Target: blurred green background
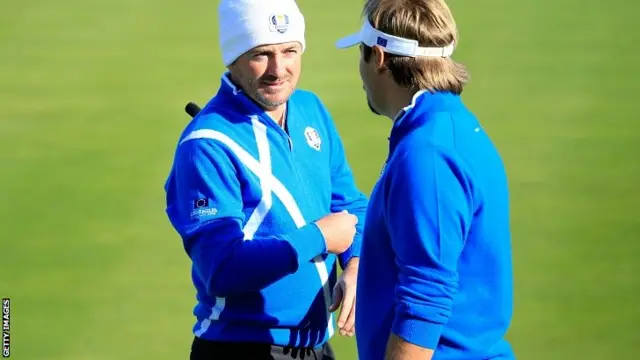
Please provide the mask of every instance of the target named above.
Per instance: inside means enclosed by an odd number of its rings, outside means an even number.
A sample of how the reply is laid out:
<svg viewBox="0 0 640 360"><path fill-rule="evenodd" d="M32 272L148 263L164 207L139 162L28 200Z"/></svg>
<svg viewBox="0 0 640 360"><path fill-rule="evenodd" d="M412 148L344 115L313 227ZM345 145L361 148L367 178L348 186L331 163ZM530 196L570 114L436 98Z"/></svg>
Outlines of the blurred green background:
<svg viewBox="0 0 640 360"><path fill-rule="evenodd" d="M218 51L216 11L217 1L192 0L30 1L3 1L0 5L0 255L0 295L13 297L12 350L14 359L188 359L194 300L187 257L165 216L163 186L179 134L189 117L182 111L187 100L203 104L217 89L223 69ZM640 85L640 25L634 24L640 4L629 0L451 1L462 39L454 58L468 65L473 78L464 96L502 152L510 175L516 291L515 314L509 336L520 359L636 359L640 357L640 271L640 126L638 122ZM358 50L338 51L332 45L339 36L358 29L361 1L298 1L307 19L308 50L304 56L302 86L318 93L333 113L361 188L369 194L385 156L390 121L369 113L357 73ZM355 340L336 336L333 342L341 359L355 359Z"/></svg>

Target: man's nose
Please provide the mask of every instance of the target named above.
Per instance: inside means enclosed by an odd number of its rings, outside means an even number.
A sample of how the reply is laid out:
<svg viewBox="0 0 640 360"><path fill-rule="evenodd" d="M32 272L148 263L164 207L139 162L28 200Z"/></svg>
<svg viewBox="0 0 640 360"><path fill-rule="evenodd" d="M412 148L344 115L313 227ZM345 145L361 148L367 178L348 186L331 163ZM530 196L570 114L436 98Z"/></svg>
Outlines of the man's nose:
<svg viewBox="0 0 640 360"><path fill-rule="evenodd" d="M286 72L286 60L283 56L279 55L275 55L269 59L267 71L270 75L275 76L279 78L283 76Z"/></svg>

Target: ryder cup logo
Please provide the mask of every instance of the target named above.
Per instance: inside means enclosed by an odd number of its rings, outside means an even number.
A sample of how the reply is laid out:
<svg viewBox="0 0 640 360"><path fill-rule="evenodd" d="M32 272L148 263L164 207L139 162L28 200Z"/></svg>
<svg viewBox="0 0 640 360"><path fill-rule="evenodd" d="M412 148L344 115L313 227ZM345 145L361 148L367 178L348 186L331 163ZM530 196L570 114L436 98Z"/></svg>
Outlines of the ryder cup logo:
<svg viewBox="0 0 640 360"><path fill-rule="evenodd" d="M311 127L307 127L304 132L306 141L310 147L318 151L320 151L321 144L321 140L317 131Z"/></svg>
<svg viewBox="0 0 640 360"><path fill-rule="evenodd" d="M269 26L271 31L276 31L282 34L286 32L289 26L289 19L288 15L284 14L272 14L269 18Z"/></svg>

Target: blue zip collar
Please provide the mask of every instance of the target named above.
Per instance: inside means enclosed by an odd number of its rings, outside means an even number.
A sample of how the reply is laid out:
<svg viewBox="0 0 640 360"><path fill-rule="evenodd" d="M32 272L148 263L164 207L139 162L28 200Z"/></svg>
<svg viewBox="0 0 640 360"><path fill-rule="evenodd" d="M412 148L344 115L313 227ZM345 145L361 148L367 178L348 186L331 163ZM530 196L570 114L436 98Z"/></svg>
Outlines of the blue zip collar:
<svg viewBox="0 0 640 360"><path fill-rule="evenodd" d="M411 103L400 111L394 120L389 139L390 143L390 155L399 142L408 134L413 130L426 123L430 118L427 114L438 112L447 111L458 107L462 104L460 96L449 92L431 92L427 90L419 90L413 97Z"/></svg>
<svg viewBox="0 0 640 360"><path fill-rule="evenodd" d="M225 72L221 78L221 84L218 93L213 101L213 105L222 108L228 108L230 103L234 104L233 111L249 118L253 116L257 116L259 120L268 126L276 128L284 132L284 130L252 99L240 88L234 84L231 80L229 72ZM287 102L284 115L286 120L289 116L289 103Z"/></svg>

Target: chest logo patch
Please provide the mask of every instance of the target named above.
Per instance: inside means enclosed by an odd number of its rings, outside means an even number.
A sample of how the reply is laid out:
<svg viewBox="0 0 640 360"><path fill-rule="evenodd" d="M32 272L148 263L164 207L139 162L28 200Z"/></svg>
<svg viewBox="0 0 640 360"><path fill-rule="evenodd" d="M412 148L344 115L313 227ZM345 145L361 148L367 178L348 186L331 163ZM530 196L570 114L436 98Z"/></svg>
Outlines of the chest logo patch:
<svg viewBox="0 0 640 360"><path fill-rule="evenodd" d="M321 141L320 137L318 133L315 129L310 127L306 127L304 134L308 145L312 148L318 151L320 151L321 147Z"/></svg>

